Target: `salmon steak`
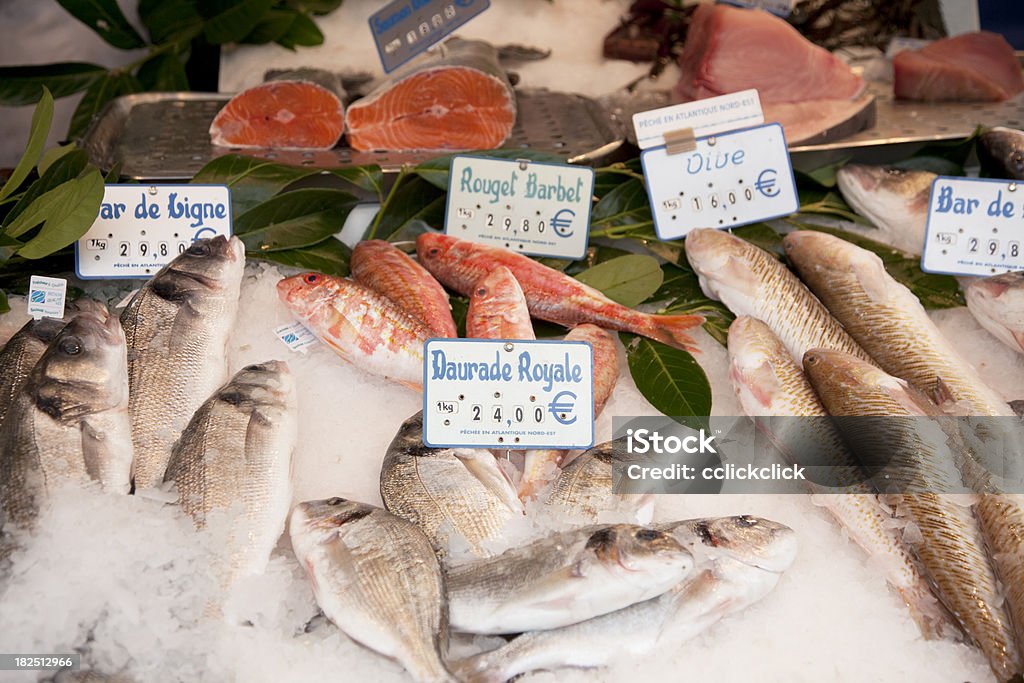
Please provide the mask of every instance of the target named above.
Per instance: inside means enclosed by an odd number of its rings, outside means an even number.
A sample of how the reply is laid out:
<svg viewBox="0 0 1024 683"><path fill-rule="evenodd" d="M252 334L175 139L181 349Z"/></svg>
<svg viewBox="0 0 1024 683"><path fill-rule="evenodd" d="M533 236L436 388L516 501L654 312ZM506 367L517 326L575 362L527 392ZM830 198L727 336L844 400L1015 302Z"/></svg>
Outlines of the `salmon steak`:
<svg viewBox="0 0 1024 683"><path fill-rule="evenodd" d="M337 144L344 130L344 107L338 95L321 85L308 81L276 80L261 84L238 93L218 112L209 129L211 141L214 145L231 147L312 150L324 150L332 148Z"/></svg>
<svg viewBox="0 0 1024 683"><path fill-rule="evenodd" d="M361 151L472 150L498 148L508 139L516 119L516 99L511 85L498 63L497 50L486 42L451 39L442 46L442 51L406 68L351 105L346 114L347 138L351 148Z"/></svg>
<svg viewBox="0 0 1024 683"><path fill-rule="evenodd" d="M919 50L899 52L893 59L895 96L900 99L923 101L995 102L1007 100L1024 90L1024 77L1014 50L1001 35L991 32L979 31L936 41Z"/></svg>

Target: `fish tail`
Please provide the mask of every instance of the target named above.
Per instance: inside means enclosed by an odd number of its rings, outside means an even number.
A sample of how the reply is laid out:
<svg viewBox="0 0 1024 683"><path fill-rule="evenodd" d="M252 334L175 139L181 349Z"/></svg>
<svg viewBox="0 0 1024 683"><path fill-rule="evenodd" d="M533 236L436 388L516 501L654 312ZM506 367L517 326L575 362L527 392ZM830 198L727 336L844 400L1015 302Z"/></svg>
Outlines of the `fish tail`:
<svg viewBox="0 0 1024 683"><path fill-rule="evenodd" d="M524 503L529 499L536 498L539 492L557 476L562 462L567 452L555 450L532 450L526 452L524 458L524 467L518 488L518 496Z"/></svg>
<svg viewBox="0 0 1024 683"><path fill-rule="evenodd" d="M651 315L647 317L649 323L647 332L651 338L671 346L693 352L698 351L695 340L686 331L702 324L705 319L700 315Z"/></svg>

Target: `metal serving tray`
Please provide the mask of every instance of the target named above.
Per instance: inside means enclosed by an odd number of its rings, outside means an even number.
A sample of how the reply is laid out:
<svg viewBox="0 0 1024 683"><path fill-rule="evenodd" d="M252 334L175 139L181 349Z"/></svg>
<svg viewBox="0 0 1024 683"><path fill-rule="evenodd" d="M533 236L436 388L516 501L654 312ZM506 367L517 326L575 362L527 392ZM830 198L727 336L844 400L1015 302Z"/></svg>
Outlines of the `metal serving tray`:
<svg viewBox="0 0 1024 683"><path fill-rule="evenodd" d="M94 164L107 171L120 162L122 177L144 181L188 180L212 159L225 154L245 154L285 164L332 168L371 164L378 164L387 172L395 172L406 164L416 164L438 156L438 152L358 152L344 145L325 151L299 151L247 149L214 146L209 141L209 126L216 114L231 97L227 94L191 93L145 93L119 97L108 104L86 132L80 143ZM620 128L596 102L583 96L540 90L517 91L518 119L505 148L552 152L573 163L595 163L618 149L625 141Z"/></svg>

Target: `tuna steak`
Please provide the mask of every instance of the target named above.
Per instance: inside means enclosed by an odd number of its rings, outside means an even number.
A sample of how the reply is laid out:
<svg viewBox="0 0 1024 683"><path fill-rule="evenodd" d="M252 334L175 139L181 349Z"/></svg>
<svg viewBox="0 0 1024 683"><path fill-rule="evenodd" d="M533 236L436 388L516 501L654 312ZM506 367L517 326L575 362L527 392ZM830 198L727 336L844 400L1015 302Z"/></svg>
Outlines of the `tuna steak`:
<svg viewBox="0 0 1024 683"><path fill-rule="evenodd" d="M507 77L498 65L497 50L486 42L452 39L444 43L440 52L401 71L352 105L347 112L348 141L352 148L362 151L455 150L493 149L499 147L510 135L516 116L515 96Z"/></svg>
<svg viewBox="0 0 1024 683"><path fill-rule="evenodd" d="M894 90L897 98L924 101L1004 101L1024 90L1024 78L1014 50L1000 34L982 31L936 41L917 51L904 51L894 56Z"/></svg>

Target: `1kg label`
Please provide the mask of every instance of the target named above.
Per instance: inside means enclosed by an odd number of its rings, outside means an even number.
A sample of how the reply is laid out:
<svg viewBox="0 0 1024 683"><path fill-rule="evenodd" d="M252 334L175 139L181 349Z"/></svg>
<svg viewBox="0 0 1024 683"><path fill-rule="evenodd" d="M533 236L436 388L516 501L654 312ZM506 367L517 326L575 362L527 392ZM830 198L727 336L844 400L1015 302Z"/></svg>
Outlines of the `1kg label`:
<svg viewBox="0 0 1024 683"><path fill-rule="evenodd" d="M87 233L76 244L76 272L81 279L149 278L199 239L231 235L230 191L225 185L107 185L98 217Z"/></svg>
<svg viewBox="0 0 1024 683"><path fill-rule="evenodd" d="M446 234L479 243L507 248L525 254L577 260L586 255L594 180L594 169L570 165L464 156L455 156L451 161L445 225Z"/></svg>
<svg viewBox="0 0 1024 683"><path fill-rule="evenodd" d="M647 149L641 155L656 231L660 239L678 239L696 228L729 228L787 215L798 211L799 203L791 163L782 128L779 124L769 124L743 130L696 139L696 150L670 155L664 146Z"/></svg>
<svg viewBox="0 0 1024 683"><path fill-rule="evenodd" d="M385 72L389 73L457 29L489 7L489 0L395 0L371 16L369 24Z"/></svg>
<svg viewBox="0 0 1024 683"><path fill-rule="evenodd" d="M594 432L592 348L585 342L501 340L431 339L424 346L424 443L431 447L480 447L510 449L552 448L557 449L584 449L593 445Z"/></svg>
<svg viewBox="0 0 1024 683"><path fill-rule="evenodd" d="M932 273L987 276L1024 268L1024 253L1021 246L1024 241L1024 186L1012 181L989 179L973 179L954 177L937 177L932 185L922 262L922 270Z"/></svg>

